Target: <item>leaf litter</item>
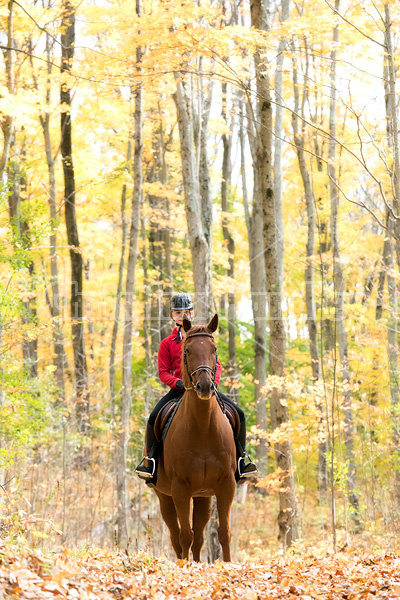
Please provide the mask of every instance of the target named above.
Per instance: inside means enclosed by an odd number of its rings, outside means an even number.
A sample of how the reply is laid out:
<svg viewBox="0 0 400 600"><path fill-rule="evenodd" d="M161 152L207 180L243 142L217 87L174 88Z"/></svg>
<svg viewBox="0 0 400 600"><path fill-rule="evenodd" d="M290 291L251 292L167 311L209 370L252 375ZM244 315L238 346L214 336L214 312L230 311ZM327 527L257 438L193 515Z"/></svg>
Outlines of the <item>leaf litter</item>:
<svg viewBox="0 0 400 600"><path fill-rule="evenodd" d="M188 600L267 600L271 599L310 600L400 599L400 552L385 552L374 554L347 552L317 558L309 555L302 557L285 556L280 558L247 562L240 564L218 562L212 565L205 563L172 562L164 558L155 558L143 552L134 555L102 551L64 551L47 555L39 550L15 548L0 543L0 600L80 599L85 600L106 599L171 600L176 597Z"/></svg>

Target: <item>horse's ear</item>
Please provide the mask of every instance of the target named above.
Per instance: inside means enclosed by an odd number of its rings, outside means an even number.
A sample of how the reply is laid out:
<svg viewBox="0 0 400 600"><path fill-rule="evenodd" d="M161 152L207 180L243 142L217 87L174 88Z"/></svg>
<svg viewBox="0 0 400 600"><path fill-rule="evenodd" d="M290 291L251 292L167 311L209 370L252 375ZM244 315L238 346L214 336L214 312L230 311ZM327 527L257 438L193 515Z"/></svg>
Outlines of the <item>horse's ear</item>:
<svg viewBox="0 0 400 600"><path fill-rule="evenodd" d="M217 330L218 326L218 314L215 314L214 316L208 324L207 326L211 333L213 333Z"/></svg>
<svg viewBox="0 0 400 600"><path fill-rule="evenodd" d="M185 332L187 332L191 329L192 325L190 320L185 317L187 316L184 316L183 319L183 328Z"/></svg>

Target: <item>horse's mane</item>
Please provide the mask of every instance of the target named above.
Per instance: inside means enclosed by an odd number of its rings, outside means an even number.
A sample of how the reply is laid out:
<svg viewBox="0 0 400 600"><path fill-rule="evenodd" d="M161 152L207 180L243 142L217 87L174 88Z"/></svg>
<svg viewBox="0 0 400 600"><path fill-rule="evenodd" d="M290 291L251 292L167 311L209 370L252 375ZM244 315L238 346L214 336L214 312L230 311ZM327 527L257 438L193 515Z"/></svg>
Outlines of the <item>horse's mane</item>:
<svg viewBox="0 0 400 600"><path fill-rule="evenodd" d="M181 360L181 370L182 378L185 388L189 388L191 384L187 372L186 366L184 362L184 354L185 338L182 343L183 343L183 348ZM196 333L211 333L207 325L192 325L191 329L187 333L189 336Z"/></svg>

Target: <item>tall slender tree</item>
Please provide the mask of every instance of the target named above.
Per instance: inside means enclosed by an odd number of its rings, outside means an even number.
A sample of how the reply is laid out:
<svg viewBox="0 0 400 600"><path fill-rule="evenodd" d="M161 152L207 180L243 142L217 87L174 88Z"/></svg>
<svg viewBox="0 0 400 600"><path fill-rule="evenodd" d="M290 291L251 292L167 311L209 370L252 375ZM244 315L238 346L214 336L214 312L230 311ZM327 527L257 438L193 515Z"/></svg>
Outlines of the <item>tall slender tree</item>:
<svg viewBox="0 0 400 600"><path fill-rule="evenodd" d="M226 129L230 129L229 133L224 132L222 136L223 149L221 191L222 229L224 239L228 253L228 264L227 275L231 282L229 286L228 299L228 348L229 358L227 374L229 378L228 392L231 398L238 403L238 388L237 383L238 373L237 368L236 349L235 322L236 318L235 299L235 282L234 278L235 274L234 267L235 245L231 231L229 221L229 217L230 207L228 202L229 188L231 184L231 179L232 167L231 160L233 128L233 118L229 124L227 107L228 97L228 87L225 81L222 85L222 117L225 123Z"/></svg>
<svg viewBox="0 0 400 600"><path fill-rule="evenodd" d="M336 80L337 48L339 37L339 24L337 20L333 30L333 35L331 55L330 80L329 144L328 163L329 190L331 209L331 214L330 218L333 261L333 275L335 294L334 302L335 312L335 327L339 352L340 368L343 385L343 404L345 452L347 468L347 487L349 501L352 509L351 516L356 529L360 529L359 502L357 488L357 479L354 450L354 430L352 403L351 378L346 327L344 310L345 280L341 256L338 229L338 219L339 197L337 170L336 141ZM335 0L335 11L339 12L340 0Z"/></svg>
<svg viewBox="0 0 400 600"><path fill-rule="evenodd" d="M13 29L13 16L14 4L13 0L9 0L8 5L7 30L6 70L6 84L8 92L11 96L14 95L14 65L15 59ZM0 190L2 190L4 179L4 175L8 162L14 126L14 118L10 115L4 115L0 120L3 136L3 146L0 158ZM4 370L0 364L0 376L1 380L0 391L0 408L3 408L5 401L5 393L3 387ZM4 316L0 306L0 348L2 348L4 341ZM0 468L0 484L4 485L4 470ZM3 447L3 439L0 437L0 447Z"/></svg>
<svg viewBox="0 0 400 600"><path fill-rule="evenodd" d="M8 5L7 32L7 48L5 57L6 69L6 82L8 93L13 97L15 84L14 75L15 54L14 43L14 8L15 4L13 0L9 0ZM3 183L3 177L8 161L13 136L14 126L14 116L5 114L1 119L1 124L3 135L3 146L2 153L0 157L0 184Z"/></svg>
<svg viewBox="0 0 400 600"><path fill-rule="evenodd" d="M260 125L257 140L257 161L255 167L258 171L263 210L263 232L266 278L266 286L269 308L269 374L275 378L271 394L271 421L273 429L280 433L279 438L274 445L281 483L279 494L280 511L278 519L280 538L285 549L298 537L297 504L294 487L294 480L287 397L284 380L285 372L285 330L282 309L282 281L280 275L277 248L278 230L276 220L276 209L273 188L272 163L272 111L271 94L266 62L266 57L259 46L254 55L256 77L258 112ZM263 0L251 0L251 21L254 28L260 31L267 31L267 24L264 16L266 12Z"/></svg>
<svg viewBox="0 0 400 600"><path fill-rule="evenodd" d="M110 395L110 419L114 423L115 413L115 402L116 398L115 385L115 374L116 376L115 362L117 339L120 320L120 316L125 259L126 251L126 244L128 229L127 222L126 207L127 184L124 180L121 193L121 227L122 231L121 246L121 251L118 269L118 275L114 322L113 325L110 352L109 373ZM127 150L126 165L127 170L131 170L132 144L132 139L129 137Z"/></svg>
<svg viewBox="0 0 400 600"><path fill-rule="evenodd" d="M60 97L61 103L61 150L64 180L65 219L71 266L71 326L75 372L76 399L75 404L76 408L77 426L80 433L87 437L90 430L90 410L87 365L85 347L85 338L83 318L83 259L80 247L76 210L76 196L74 166L72 156L71 86L71 73L75 42L75 5L69 0L64 0L62 5L61 40L61 72L62 76Z"/></svg>
<svg viewBox="0 0 400 600"><path fill-rule="evenodd" d="M274 88L275 94L275 105L274 152L274 193L276 200L275 204L276 212L276 220L278 231L278 244L277 249L280 275L283 279L284 232L283 225L282 202L283 197L282 190L282 160L283 138L283 112L284 108L283 103L283 67L286 47L288 42L286 38L282 37L279 42L276 65L275 76L275 84ZM290 0L282 0L281 4L280 21L283 22L289 19L290 13Z"/></svg>
<svg viewBox="0 0 400 600"><path fill-rule="evenodd" d="M58 151L53 154L50 126L51 110L50 106L52 85L52 71L54 59L54 39L46 30L46 46L47 68L45 108L40 114L39 118L44 138L46 159L49 183L48 194L48 202L50 214L50 263L52 299L48 301L51 314L53 327L53 335L55 376L58 392L58 401L62 401L65 397L65 375L66 355L64 347L64 338L61 323L61 300L59 282L57 246L57 232L59 219L58 215L56 195L56 182L55 167ZM38 91L39 86L35 76L35 86ZM31 43L31 54L34 53ZM34 66L31 59L32 71Z"/></svg>
<svg viewBox="0 0 400 600"><path fill-rule="evenodd" d="M300 100L297 59L293 60L293 79L294 109L292 113L292 121L294 140L297 153L299 168L303 184L307 216L307 236L305 278L305 297L307 317L307 323L310 345L310 353L313 383L317 383L321 376L320 362L318 344L318 335L315 300L314 295L314 266L316 221L314 192L310 175L307 165L305 153L305 105L308 99L308 57L306 52L306 69L302 88L303 92ZM326 434L323 415L323 406L319 400L316 406L318 417L318 476L319 490L324 493L327 489ZM293 56L297 54L294 49Z"/></svg>
<svg viewBox="0 0 400 600"><path fill-rule="evenodd" d="M260 431L260 438L256 447L257 466L261 479L267 475L268 467L268 446L266 440L266 435L268 430L267 399L265 392L267 351L267 318L266 313L264 248L262 214L262 200L257 169L254 169L254 180L252 206L249 205L246 172L246 156L244 126L243 103L241 104L239 133L241 160L241 174L243 201L248 238L250 267L250 278L252 311L254 323L254 396L256 423ZM257 161L257 153L254 142L257 140L253 137L250 145L254 165ZM253 136L254 128L251 118L248 118L249 130L249 135Z"/></svg>
<svg viewBox="0 0 400 600"><path fill-rule="evenodd" d="M392 26L390 6L388 2L385 6L384 24L385 28L385 55L384 74L388 143L392 151L393 161L391 174L393 197L393 211L397 218L395 221L387 209L386 222L388 230L385 234L383 256L384 272L387 278L389 301L387 327L388 348L391 406L392 432L392 439L395 477L394 482L394 491L396 498L400 500L400 409L399 386L398 357L398 296L395 272L394 255L394 236L398 248L400 244L398 236L399 229L398 220L400 216L400 150L396 98L396 77L391 26Z"/></svg>
<svg viewBox="0 0 400 600"><path fill-rule="evenodd" d="M143 87L141 79L141 64L143 53L142 47L138 46L136 50L136 82L133 90L134 104L134 158L133 171L134 183L129 238L129 244L126 279L124 317L122 376L122 385L118 441L115 454L116 466L118 508L117 513L117 542L120 547L126 548L129 540L129 500L127 484L127 450L129 438L129 420L131 407L132 385L132 343L133 321L133 304L135 288L135 271L137 259L137 247L140 224L140 210L142 195L142 164L143 142ZM136 14L139 19L142 15L142 9L141 0L136 0Z"/></svg>
<svg viewBox="0 0 400 600"><path fill-rule="evenodd" d="M195 142L195 137L192 100L190 96L190 87L183 73L175 73L176 89L174 96L177 112L180 141L183 183L184 190L186 215L191 252L197 317L202 322L206 321L211 314L213 305L212 288L211 254L212 214L211 197L209 193L201 193L199 171L200 166L196 150L198 146ZM202 169L208 166L203 159ZM200 179L204 182L204 176ZM200 120L203 115L199 115Z"/></svg>

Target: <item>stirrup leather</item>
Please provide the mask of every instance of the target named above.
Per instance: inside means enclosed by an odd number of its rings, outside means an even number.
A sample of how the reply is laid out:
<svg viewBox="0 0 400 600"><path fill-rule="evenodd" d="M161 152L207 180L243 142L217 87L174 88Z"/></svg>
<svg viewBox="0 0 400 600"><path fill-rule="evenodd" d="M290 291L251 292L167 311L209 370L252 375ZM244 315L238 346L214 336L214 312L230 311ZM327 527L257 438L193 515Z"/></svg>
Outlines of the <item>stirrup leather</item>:
<svg viewBox="0 0 400 600"><path fill-rule="evenodd" d="M136 468L135 472L140 476L146 479L154 478L152 477L154 476L156 469L156 462L154 458L145 456L147 457L144 457ZM151 472L143 470L140 470L140 467L144 467L144 469L148 468L144 466L144 461L146 460L152 463L152 470Z"/></svg>

